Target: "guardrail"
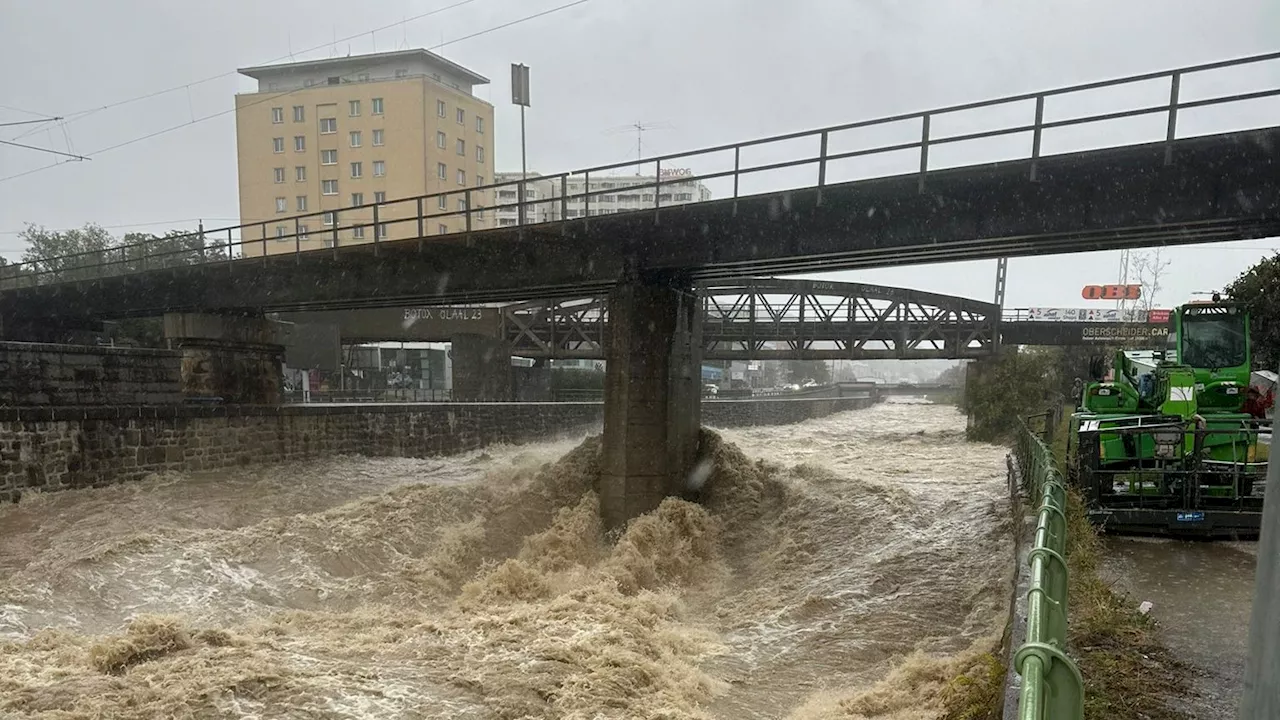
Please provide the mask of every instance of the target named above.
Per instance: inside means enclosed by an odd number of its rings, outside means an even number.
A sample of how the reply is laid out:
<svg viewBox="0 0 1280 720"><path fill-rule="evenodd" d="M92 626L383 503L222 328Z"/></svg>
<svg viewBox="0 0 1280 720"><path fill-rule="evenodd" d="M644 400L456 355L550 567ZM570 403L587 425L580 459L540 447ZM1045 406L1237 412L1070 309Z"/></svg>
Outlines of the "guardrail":
<svg viewBox="0 0 1280 720"><path fill-rule="evenodd" d="M452 399L450 390L438 389L407 388L403 389L391 388L352 390L321 390L306 392L299 390L290 390L283 393L282 400L287 404L322 403L406 403L429 402L448 402Z"/></svg>
<svg viewBox="0 0 1280 720"><path fill-rule="evenodd" d="M591 205L604 195L638 194L635 206L624 211L651 213L655 224L664 208L686 204L673 196L675 187L715 180L732 187L732 199L802 187L822 190L839 172L851 173L840 161L912 151L919 159L908 164L923 193L929 173L942 168L930 164L930 149L998 137L1023 136L1027 148L1013 157L989 158L1003 161L1029 160L1029 180L1036 181L1045 132L1127 118L1164 116L1163 130L1146 141L1165 142L1165 164L1172 163L1180 111L1280 96L1280 87L1188 100L1180 98L1183 79L1189 75L1280 59L1280 52L1264 54L878 118L752 140L538 177L536 182L553 184L553 198L530 200L526 180L467 187L464 182L457 190L268 219L193 233L0 267L0 290L186 265L220 263L232 265L267 255L338 252L340 248L359 248L375 253L395 235L400 242L422 241L429 236L466 235L492 228L496 208L515 208L518 229L531 226L587 227L599 217ZM1046 119L1046 100L1118 86L1168 80L1167 101L1130 100L1129 109L1073 117L1068 106L1058 119ZM947 134L936 129L939 119L955 120L962 112L1016 105L1030 117L991 129ZM886 129L905 122L909 140L863 147L845 133L871 128ZM762 173L806 167L803 180L744 190L743 180L758 182ZM723 169L664 178L662 169L689 165L694 158L701 165L719 164ZM636 183L622 174L652 166L654 180ZM517 192L516 202L496 202L504 190ZM592 190L592 177L614 186ZM315 236L327 247L308 248ZM754 163L744 152L763 156ZM884 170L866 177L895 174ZM806 150L793 147L805 139ZM543 215L554 219L531 222ZM855 147L841 152L836 146Z"/></svg>
<svg viewBox="0 0 1280 720"><path fill-rule="evenodd" d="M1067 534L1066 509L1066 487L1049 447L1024 421L1019 427L1015 448L1023 490L1037 505L1037 522L1033 546L1029 552L1030 578L1027 600L1026 639L1014 655L1014 667L1022 679L1018 716L1020 720L1083 720L1083 681L1077 665L1066 655L1067 632L1068 572L1065 556Z"/></svg>

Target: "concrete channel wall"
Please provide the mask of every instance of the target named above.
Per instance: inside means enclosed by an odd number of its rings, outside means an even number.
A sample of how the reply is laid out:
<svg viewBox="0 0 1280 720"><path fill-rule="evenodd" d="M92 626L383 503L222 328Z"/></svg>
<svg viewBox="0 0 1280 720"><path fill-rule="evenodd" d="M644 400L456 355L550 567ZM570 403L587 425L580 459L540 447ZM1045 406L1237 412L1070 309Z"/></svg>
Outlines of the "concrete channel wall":
<svg viewBox="0 0 1280 720"><path fill-rule="evenodd" d="M335 454L420 457L464 452L496 443L525 443L572 433L598 432L602 422L602 403L469 403L346 405L223 406L0 407L0 500L17 501L27 489L53 490L97 486L139 479L155 472L215 470L253 463L284 462ZM869 398L817 399L800 400L718 401L703 404L703 422L716 427L786 423L869 405Z"/></svg>

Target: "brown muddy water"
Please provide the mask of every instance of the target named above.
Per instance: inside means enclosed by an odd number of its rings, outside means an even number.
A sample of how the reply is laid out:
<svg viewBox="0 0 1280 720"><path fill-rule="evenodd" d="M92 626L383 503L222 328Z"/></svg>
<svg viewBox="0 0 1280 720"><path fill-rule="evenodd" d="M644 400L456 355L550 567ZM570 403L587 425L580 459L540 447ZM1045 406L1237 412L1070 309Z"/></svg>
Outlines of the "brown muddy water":
<svg viewBox="0 0 1280 720"><path fill-rule="evenodd" d="M1002 448L963 442L964 419L953 408L901 402L788 426L726 431L709 439L715 463L700 506L672 498L614 538L602 539L593 484L598 471L598 443L559 442L426 460L347 458L209 474L173 475L110 488L37 496L0 509L0 717L102 718L936 718L941 688L997 638L1005 619L1011 558Z"/></svg>
<svg viewBox="0 0 1280 720"><path fill-rule="evenodd" d="M1191 668L1191 697L1170 699L1170 703L1196 720L1235 720L1242 691L1248 633L1253 599L1257 545L1252 542L1187 542L1164 539L1107 537L1104 575L1137 603L1152 602L1151 615L1159 624L1161 642Z"/></svg>

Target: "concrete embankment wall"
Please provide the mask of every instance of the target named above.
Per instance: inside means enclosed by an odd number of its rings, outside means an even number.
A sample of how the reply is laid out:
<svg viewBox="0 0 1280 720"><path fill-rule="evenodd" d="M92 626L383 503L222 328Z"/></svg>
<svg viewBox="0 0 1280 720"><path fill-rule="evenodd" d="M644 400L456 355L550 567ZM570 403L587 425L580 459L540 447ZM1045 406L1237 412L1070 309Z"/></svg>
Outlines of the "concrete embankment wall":
<svg viewBox="0 0 1280 720"><path fill-rule="evenodd" d="M418 457L463 452L498 443L524 443L564 434L598 431L602 422L602 403L450 403L436 404L241 406L0 407L0 500L18 500L27 489L54 490L102 485L138 479L155 472L215 470L253 463L284 462L335 454ZM716 401L703 404L703 422L714 427L788 423L872 404L868 398L821 398L800 400Z"/></svg>

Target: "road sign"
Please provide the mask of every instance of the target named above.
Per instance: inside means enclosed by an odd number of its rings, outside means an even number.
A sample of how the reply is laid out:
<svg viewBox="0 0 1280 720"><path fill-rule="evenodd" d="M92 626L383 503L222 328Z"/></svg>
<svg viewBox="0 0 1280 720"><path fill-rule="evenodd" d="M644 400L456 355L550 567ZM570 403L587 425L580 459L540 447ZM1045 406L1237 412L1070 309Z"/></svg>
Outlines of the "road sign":
<svg viewBox="0 0 1280 720"><path fill-rule="evenodd" d="M529 67L522 64L511 64L511 78L512 104L526 107L530 106L530 92Z"/></svg>

